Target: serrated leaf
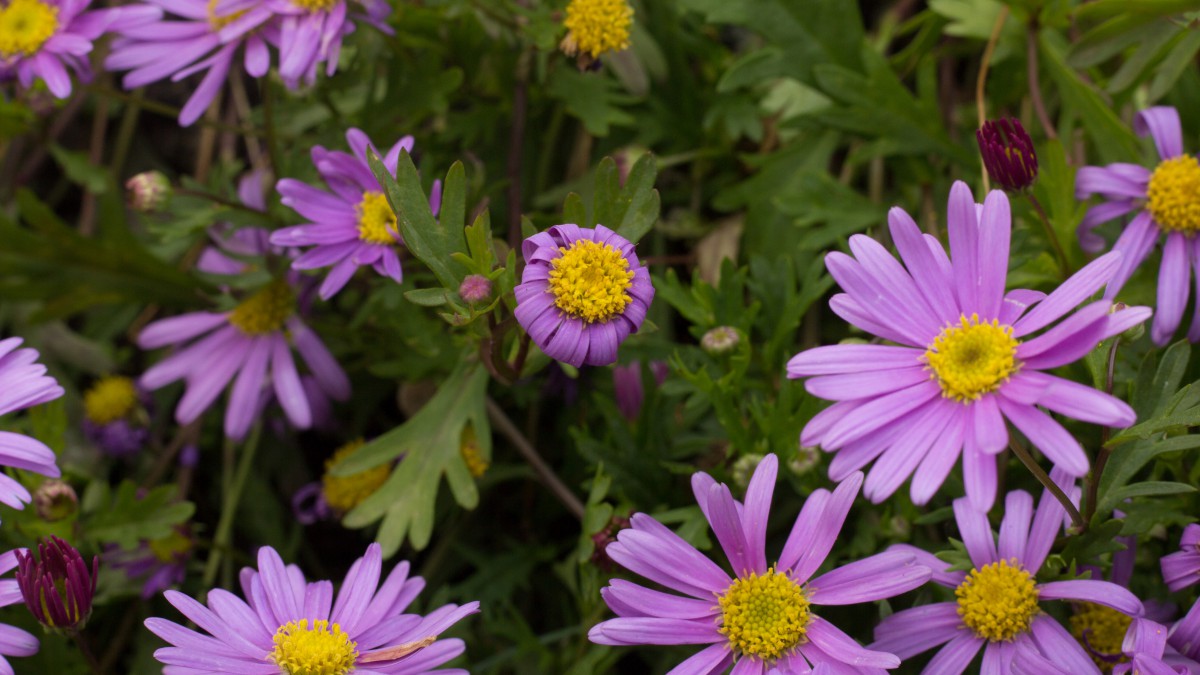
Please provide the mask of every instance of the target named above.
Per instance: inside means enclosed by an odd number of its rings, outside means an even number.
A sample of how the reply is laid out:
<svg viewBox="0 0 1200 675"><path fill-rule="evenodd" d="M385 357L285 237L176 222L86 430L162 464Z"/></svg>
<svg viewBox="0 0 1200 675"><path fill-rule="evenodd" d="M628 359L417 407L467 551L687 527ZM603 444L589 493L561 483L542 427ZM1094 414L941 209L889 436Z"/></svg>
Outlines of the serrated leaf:
<svg viewBox="0 0 1200 675"><path fill-rule="evenodd" d="M109 179L107 171L103 167L92 164L86 153L69 151L56 144L51 144L48 149L55 160L63 169L70 181L83 187L86 191L97 195L105 193L109 187Z"/></svg>
<svg viewBox="0 0 1200 675"><path fill-rule="evenodd" d="M393 554L406 539L417 549L422 549L429 543L434 523L434 508L442 477L446 478L456 501L464 508L471 509L478 504L478 492L461 454L462 433L466 424L472 424L482 456L489 457L491 452L491 432L484 405L488 380L487 371L475 363L465 363L449 375L431 400L409 420L365 445L337 465L333 472L338 475L350 475L389 462L398 461L387 481L374 493L345 517L345 526L360 528L382 520L377 538L387 556Z"/></svg>
<svg viewBox="0 0 1200 675"><path fill-rule="evenodd" d="M158 539L170 535L175 527L190 518L194 512L194 505L190 502L177 500L177 488L170 484L152 489L139 498L142 489L133 481L123 481L111 499L104 499L100 509L87 515L83 523L84 532L88 538L100 544L114 543L124 548L133 548L142 540ZM89 501L99 501L93 497Z"/></svg>

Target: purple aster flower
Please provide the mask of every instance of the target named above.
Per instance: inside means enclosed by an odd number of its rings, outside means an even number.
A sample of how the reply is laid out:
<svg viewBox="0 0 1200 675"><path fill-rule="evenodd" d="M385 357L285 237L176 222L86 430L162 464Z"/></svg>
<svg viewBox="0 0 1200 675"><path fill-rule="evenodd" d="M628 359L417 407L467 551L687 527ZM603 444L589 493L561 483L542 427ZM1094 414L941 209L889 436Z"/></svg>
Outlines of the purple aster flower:
<svg viewBox="0 0 1200 675"><path fill-rule="evenodd" d="M108 376L97 381L84 395L84 415L82 426L86 437L104 452L114 457L127 457L136 453L144 447L149 435L150 416L147 410L151 402L147 393L138 390L133 380L122 376Z"/></svg>
<svg viewBox="0 0 1200 675"><path fill-rule="evenodd" d="M121 35L113 43L111 52L105 61L105 67L112 71L129 70L123 80L124 88L133 89L170 77L174 82L204 71L204 76L180 112L179 122L183 126L190 126L207 110L227 80L239 47L244 44L244 68L248 75L257 78L266 74L270 66L270 55L266 39L273 31L267 30L242 35L236 40L223 41L219 35L221 29L239 17L240 11L228 9L229 3L212 0L146 0L148 9L155 5L175 16L143 24L123 27L116 31Z"/></svg>
<svg viewBox="0 0 1200 675"><path fill-rule="evenodd" d="M167 672L190 673L337 673L411 675L427 672L463 653L464 643L457 639L437 639L439 635L466 616L478 612L479 602L444 606L424 616L402 613L425 586L421 577L408 577L409 563L397 564L381 586L382 556L379 544L370 544L365 555L352 565L336 598L330 581L307 582L297 566L285 566L275 549L264 547L258 551L258 569L244 568L239 576L245 601L222 589L208 591L208 607L181 593L167 590L165 598L207 635L161 618L148 618L144 625L173 646L157 650L154 657L168 666ZM437 670L466 675L466 670Z"/></svg>
<svg viewBox="0 0 1200 675"><path fill-rule="evenodd" d="M631 422L636 420L640 414L644 398L644 390L642 380L642 367L640 362L634 361L624 365L614 365L612 373L615 399L620 412ZM652 361L649 366L657 384L661 385L669 372L669 368L664 361Z"/></svg>
<svg viewBox="0 0 1200 675"><path fill-rule="evenodd" d="M16 579L26 606L43 627L54 630L77 631L86 625L92 610L92 601L95 594L99 568L99 558L94 556L90 566L73 546L55 535L39 542L37 555L25 549L15 551L18 564Z"/></svg>
<svg viewBox="0 0 1200 675"><path fill-rule="evenodd" d="M997 545L985 511L975 508L967 497L954 500L953 507L960 534L973 567L970 571L950 571L950 565L931 554L903 544L890 549L908 552L933 571L933 582L954 590L957 601L936 603L900 611L884 619L875 630L876 641L869 648L894 652L905 659L944 644L922 672L942 675L962 673L983 648L982 673L1001 673L1018 654L1028 651L1070 669L1071 673L1094 673L1099 671L1089 655L1058 621L1040 609L1040 601L1063 600L1094 603L1131 615L1142 615L1143 605L1131 592L1112 582L1097 580L1073 580L1038 583L1036 576L1064 524L1065 512L1060 503L1046 490L1035 510L1032 496L1021 490L1008 493ZM1060 469L1055 471L1055 480L1062 484L1068 479Z"/></svg>
<svg viewBox="0 0 1200 675"><path fill-rule="evenodd" d="M1143 675L1195 675L1200 672L1200 664L1178 653L1167 644L1167 627L1144 618L1135 618L1130 621L1130 625L1121 642L1121 664L1106 663L1096 670L1086 672ZM1012 662L1011 672L1015 675L1076 675L1082 671L1074 669L1070 663L1059 663L1054 661L1054 653L1048 658L1031 650L1018 651Z"/></svg>
<svg viewBox="0 0 1200 675"><path fill-rule="evenodd" d="M96 39L109 30L117 31L153 22L162 15L158 8L146 6L124 7L87 11L91 0L9 0L0 10L0 71L15 75L23 88L31 88L36 78L42 79L52 94L58 98L66 98L73 91L68 67L82 82L90 81L92 73L88 56Z"/></svg>
<svg viewBox="0 0 1200 675"><path fill-rule="evenodd" d="M1164 556L1160 561L1163 578L1170 591L1175 592L1192 585L1200 580L1200 525L1194 524L1189 524L1185 528L1181 538L1179 551Z"/></svg>
<svg viewBox="0 0 1200 675"><path fill-rule="evenodd" d="M18 349L22 339L14 337L0 340L0 416L60 398L65 391L53 378L45 375L46 366L36 363L38 352L30 348ZM56 463L56 456L50 448L36 439L12 432L0 431L0 465L16 468L51 477L59 477L61 473ZM31 495L22 484L5 473L0 472L0 503L19 510L31 501Z"/></svg>
<svg viewBox="0 0 1200 675"><path fill-rule="evenodd" d="M293 510L299 522L307 524L339 517L356 507L382 486L391 473L392 464L385 463L348 476L335 475L332 470L366 443L360 438L342 445L326 460L321 480L303 486L294 494L292 502Z"/></svg>
<svg viewBox="0 0 1200 675"><path fill-rule="evenodd" d="M570 223L554 226L525 240L521 248L525 264L521 283L515 289L517 304L515 316L539 348L550 357L577 367L585 364L599 366L615 363L619 345L642 324L655 293L647 268L641 265L634 250L635 245L601 224L590 230Z"/></svg>
<svg viewBox="0 0 1200 675"><path fill-rule="evenodd" d="M5 657L17 656L23 657L35 655L39 648L39 642L37 638L25 630L5 624L0 624L0 674L13 675L14 671ZM2 579L0 583L0 607L5 607L23 601L18 581L14 579ZM18 567L17 550L25 554L26 549L19 549L0 554L0 574L6 574Z"/></svg>
<svg viewBox="0 0 1200 675"><path fill-rule="evenodd" d="M1103 250L1105 240L1093 232L1098 225L1137 211L1112 247L1124 256L1105 293L1106 298L1114 298L1153 249L1160 233L1166 236L1158 282L1157 307L1151 329L1152 340L1160 346L1167 343L1180 325L1189 294L1189 278L1200 257L1195 235L1200 229L1200 204L1194 196L1200 191L1200 164L1195 156L1183 153L1182 132L1178 113L1174 107L1153 107L1138 114L1134 127L1139 134L1153 137L1161 161L1153 170L1134 164L1116 163L1103 167L1082 167L1076 175L1076 195L1080 200L1097 194L1105 200L1088 211L1078 229L1081 246L1090 253ZM1200 312L1195 312L1187 337L1192 342L1200 341ZM1196 283L1200 285L1200 274L1196 274Z"/></svg>
<svg viewBox="0 0 1200 675"><path fill-rule="evenodd" d="M1122 258L1113 252L1085 266L1050 294L1021 289L1005 292L1011 224L1008 197L993 190L979 209L965 183L955 182L949 198L948 228L952 260L933 236L923 234L903 209L892 208L888 222L903 265L871 238L857 234L849 240L852 257L837 251L826 255L826 266L845 292L831 298L832 311L856 327L897 345L853 344L817 347L796 355L786 366L790 378L808 377L806 388L811 394L837 402L814 417L801 432L801 444L839 452L829 466L830 479L839 480L875 460L863 493L877 504L895 492L911 474L911 499L920 505L929 501L961 455L967 494L979 509L991 508L997 490L996 455L1008 446L1007 419L1056 465L1076 477L1088 472L1088 459L1079 442L1041 408L1083 421L1118 427L1132 425L1136 415L1129 405L1103 392L1044 372L1080 359L1103 340L1147 319L1147 308L1131 308L1114 313L1108 300L1094 302L1070 313L1109 280ZM1034 336L1064 316L1062 322Z"/></svg>
<svg viewBox="0 0 1200 675"><path fill-rule="evenodd" d="M336 70L344 36L355 30L354 18L369 23L385 34L395 33L386 22L391 10L387 0L359 0L355 5L361 5L363 12L350 12L351 4L346 0L227 0L223 6L237 13L237 17L221 28L220 37L223 42L234 41L265 24L275 27L277 34L272 41L278 46L280 53L279 74L289 89L297 88L301 82L310 85L314 83L321 63L325 63L326 76L332 76Z"/></svg>
<svg viewBox="0 0 1200 675"><path fill-rule="evenodd" d="M865 649L852 638L813 611L816 606L857 604L889 598L922 585L932 574L909 552L892 551L869 557L813 577L829 554L862 483L862 475L856 472L833 491L815 490L808 498L775 564L769 566L765 546L767 524L778 467L776 455L768 455L759 465L749 485L744 504L734 500L728 487L700 471L692 476L692 486L698 502L733 568L733 577L651 516L638 512L605 553L614 562L683 596L657 591L617 578L601 591L606 603L619 617L595 625L588 634L592 642L609 645L675 644L708 645L672 671L679 673L720 673L733 664L737 675L787 674L812 672L877 673L901 664L893 654Z"/></svg>
<svg viewBox="0 0 1200 675"><path fill-rule="evenodd" d="M327 300L343 288L360 265L371 265L378 274L389 277L399 283L403 279L398 250L402 240L397 230L396 217L367 162L367 151L374 148L366 134L354 127L345 134L353 155L316 146L312 150L313 163L331 192L324 191L294 179L281 179L276 186L284 203L312 222L282 229L271 234L270 242L279 246L314 246L293 262L292 269L303 270L333 267L319 289L320 298ZM401 150L411 152L414 138L406 136L393 145L383 158L383 163L394 177ZM440 183L435 183L430 200L435 217L440 207Z"/></svg>
<svg viewBox="0 0 1200 675"><path fill-rule="evenodd" d="M141 542L136 548L127 551L114 546L104 553L105 563L114 568L123 570L130 580L142 579L141 597L147 600L171 587L181 584L184 580L188 563L192 556L195 544L190 527L185 525L177 527L167 536L159 539Z"/></svg>

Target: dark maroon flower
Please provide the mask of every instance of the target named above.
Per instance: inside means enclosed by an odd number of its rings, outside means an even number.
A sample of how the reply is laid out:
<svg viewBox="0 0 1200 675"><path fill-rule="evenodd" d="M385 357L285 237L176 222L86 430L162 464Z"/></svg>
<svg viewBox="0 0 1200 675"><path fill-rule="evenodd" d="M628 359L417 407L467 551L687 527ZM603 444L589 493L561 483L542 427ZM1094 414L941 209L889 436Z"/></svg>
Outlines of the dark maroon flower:
<svg viewBox="0 0 1200 675"><path fill-rule="evenodd" d="M60 538L52 536L38 544L38 556L27 550L17 550L18 569L16 577L25 604L37 620L47 629L71 631L79 630L85 625L91 613L93 597L95 593L99 559L94 556L90 568L76 549Z"/></svg>
<svg viewBox="0 0 1200 675"><path fill-rule="evenodd" d="M996 121L986 121L976 133L978 143L984 164L991 179L1006 191L1019 192L1029 188L1036 181L1038 170L1037 157L1030 137L1018 120L1013 117Z"/></svg>

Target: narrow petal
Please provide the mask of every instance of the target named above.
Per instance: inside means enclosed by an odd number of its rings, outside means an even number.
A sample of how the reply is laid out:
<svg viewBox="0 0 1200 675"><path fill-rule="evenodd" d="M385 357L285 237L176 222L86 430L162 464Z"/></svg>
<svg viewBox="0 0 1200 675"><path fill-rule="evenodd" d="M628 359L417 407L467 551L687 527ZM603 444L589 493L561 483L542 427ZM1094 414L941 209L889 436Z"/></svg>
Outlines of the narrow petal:
<svg viewBox="0 0 1200 675"><path fill-rule="evenodd" d="M1005 291L1011 232L1011 213L1008 199L1003 191L993 190L987 195L980 220L979 237L978 273L979 277L977 295L980 318L991 319L999 317Z"/></svg>
<svg viewBox="0 0 1200 675"><path fill-rule="evenodd" d="M865 668L897 668L900 664L900 659L893 654L869 650L858 644L855 640L821 617L813 616L808 626L807 636L816 647L838 658L848 665Z"/></svg>
<svg viewBox="0 0 1200 675"><path fill-rule="evenodd" d="M752 571L762 575L767 569L767 560L765 550L766 533L773 493L778 471L778 458L773 454L769 454L758 464L748 486L742 516L742 528L745 534L747 547L746 560Z"/></svg>
<svg viewBox="0 0 1200 675"><path fill-rule="evenodd" d="M1059 599L1088 601L1108 607L1129 615L1141 615L1144 609L1142 604L1132 592L1111 582L1096 580L1068 580L1046 583L1039 586L1039 598L1047 600Z"/></svg>
<svg viewBox="0 0 1200 675"><path fill-rule="evenodd" d="M818 504L819 508L810 510L807 502L798 518L779 557L779 569L791 569L797 581L806 582L825 560L840 532L846 518L863 482L863 475L856 472L840 483L828 497ZM816 492L808 498L810 502L816 496Z"/></svg>
<svg viewBox="0 0 1200 675"><path fill-rule="evenodd" d="M964 630L956 637L947 643L930 661L922 671L922 675L959 675L964 672L979 651L987 643L969 631Z"/></svg>
<svg viewBox="0 0 1200 675"><path fill-rule="evenodd" d="M1082 302L1093 295L1112 278L1123 258L1120 253L1113 251L1094 260L1069 278L1013 325L1013 335L1019 338L1030 334L1050 324L1074 309Z"/></svg>
<svg viewBox="0 0 1200 675"><path fill-rule="evenodd" d="M1180 119L1176 108L1169 106L1156 106L1141 111L1135 118L1133 127L1136 133L1142 136L1150 135L1154 141L1160 157L1165 160L1176 157L1183 154L1182 130Z"/></svg>
<svg viewBox="0 0 1200 675"><path fill-rule="evenodd" d="M995 543L986 512L974 507L967 498L958 498L953 503L953 508L960 535L975 568L981 568L998 560Z"/></svg>
<svg viewBox="0 0 1200 675"><path fill-rule="evenodd" d="M1029 537L1029 530L1033 515L1033 497L1023 490L1016 490L1008 493L1005 503L1005 513L1001 525L998 550L999 558L1006 560L1014 558L1021 560L1025 559L1026 544Z"/></svg>
<svg viewBox="0 0 1200 675"><path fill-rule="evenodd" d="M1001 398L1001 409L1007 418L1049 459L1057 466L1068 472L1072 476L1083 476L1088 472L1089 461L1079 442L1058 423L1035 407L1013 404Z"/></svg>
<svg viewBox="0 0 1200 675"><path fill-rule="evenodd" d="M890 550L848 564L813 579L809 584L811 590L809 595L812 602L818 605L842 605L872 602L893 597L922 585L931 578L932 572L926 567L917 563L915 558L903 550Z"/></svg>

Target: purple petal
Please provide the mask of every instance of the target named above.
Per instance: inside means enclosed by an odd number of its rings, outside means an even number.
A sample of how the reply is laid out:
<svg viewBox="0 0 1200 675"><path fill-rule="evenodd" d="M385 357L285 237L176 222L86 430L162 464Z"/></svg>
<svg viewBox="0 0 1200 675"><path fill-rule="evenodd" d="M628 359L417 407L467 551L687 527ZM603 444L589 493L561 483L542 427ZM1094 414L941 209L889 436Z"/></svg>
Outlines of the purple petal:
<svg viewBox="0 0 1200 675"><path fill-rule="evenodd" d="M1002 398L1001 408L1006 417L1056 466L1061 468L1073 476L1082 476L1087 473L1089 465L1088 458L1078 441L1057 422L1033 406L1014 404Z"/></svg>
<svg viewBox="0 0 1200 675"><path fill-rule="evenodd" d="M634 617L611 619L596 625L589 632L589 639L597 644L618 645L655 645L708 644L725 641L725 637L718 632L716 624L710 621L701 622L677 619Z"/></svg>
<svg viewBox="0 0 1200 675"><path fill-rule="evenodd" d="M953 508L960 535L975 568L979 569L998 560L996 546L986 512L974 507L967 498L958 498L953 503Z"/></svg>
<svg viewBox="0 0 1200 675"><path fill-rule="evenodd" d="M1180 120L1177 110L1170 106L1156 106L1141 111L1135 118L1133 127L1136 133L1142 136L1150 135L1154 141L1161 159L1170 159L1183 154L1182 129Z"/></svg>
<svg viewBox="0 0 1200 675"><path fill-rule="evenodd" d="M875 640L868 648L878 651L894 653L903 660L949 641L962 634L962 621L957 611L958 605L954 602L940 602L900 611L885 618L876 626L874 634Z"/></svg>
<svg viewBox="0 0 1200 675"><path fill-rule="evenodd" d="M819 490L810 495L790 533L778 560L778 569L791 569L797 582L806 582L825 560L838 536L846 518L863 482L863 475L856 472L837 486L832 494ZM815 508L810 508L810 503L821 494Z"/></svg>
<svg viewBox="0 0 1200 675"><path fill-rule="evenodd" d="M819 375L830 375L897 370L920 364L920 359L923 354L921 350L905 347L882 345L828 345L807 350L796 355L787 364L788 377L797 378Z"/></svg>
<svg viewBox="0 0 1200 675"><path fill-rule="evenodd" d="M979 227L974 198L969 187L963 181L956 181L951 188L948 205L947 225L954 276L955 291L959 299L959 307L965 309L979 307L978 295L980 275L979 246Z"/></svg>
<svg viewBox="0 0 1200 675"><path fill-rule="evenodd" d="M1160 232L1147 211L1141 211L1136 215L1117 240L1113 247L1113 253L1120 252L1122 256L1119 266L1110 279L1104 294L1105 299L1113 299L1153 249Z"/></svg>
<svg viewBox="0 0 1200 675"><path fill-rule="evenodd" d="M1056 620L1045 614L1035 616L1031 626L1033 640L1040 652L1057 664L1064 667L1071 673L1096 673L1097 669L1091 659L1071 634L1066 631Z"/></svg>
<svg viewBox="0 0 1200 675"><path fill-rule="evenodd" d="M1144 612L1142 604L1133 593L1122 587L1107 581L1091 580L1068 580L1045 583L1039 586L1039 598L1047 600L1059 599L1085 601L1099 604L1129 615L1138 615Z"/></svg>
<svg viewBox="0 0 1200 675"><path fill-rule="evenodd" d="M1048 325L1074 309L1084 300L1090 297L1112 278L1122 260L1122 255L1113 250L1088 264L1069 278L1023 317L1013 325L1013 335L1019 338L1032 333Z"/></svg>
<svg viewBox="0 0 1200 675"><path fill-rule="evenodd" d="M845 565L811 580L809 598L816 605L842 605L872 602L893 597L922 585L931 578L932 572L926 567L917 563L914 557L902 550L890 550Z"/></svg>
<svg viewBox="0 0 1200 675"><path fill-rule="evenodd" d="M959 635L947 643L930 661L922 672L927 675L958 675L964 672L981 648L986 645L992 646L969 631L961 631Z"/></svg>
<svg viewBox="0 0 1200 675"><path fill-rule="evenodd" d="M807 627L807 636L816 647L838 658L848 665L865 668L897 668L900 664L900 659L893 654L865 649L852 638L821 617L813 616Z"/></svg>
<svg viewBox="0 0 1200 675"><path fill-rule="evenodd" d="M1011 216L1009 200L1003 191L994 190L987 195L980 220L978 270L979 275L977 296L979 317L986 319L997 318L1000 314L1006 283L1011 231Z"/></svg>
<svg viewBox="0 0 1200 675"><path fill-rule="evenodd" d="M1023 490L1016 490L1008 493L1005 504L1005 513L1001 525L998 550L999 558L1006 560L1012 559L1025 560L1026 545L1029 535L1029 530L1033 515L1033 497Z"/></svg>
<svg viewBox="0 0 1200 675"><path fill-rule="evenodd" d="M1190 284L1190 266L1187 254L1188 245L1183 235L1177 232L1170 232L1166 238L1158 280L1157 308L1152 325L1151 333L1153 341L1160 347L1168 343L1179 325L1188 299Z"/></svg>
<svg viewBox="0 0 1200 675"><path fill-rule="evenodd" d="M778 472L778 460L775 454L768 454L757 466L747 489L742 516L742 528L745 534L747 547L746 560L751 570L759 574L765 573L767 569L767 560L765 550L765 539L773 492Z"/></svg>

